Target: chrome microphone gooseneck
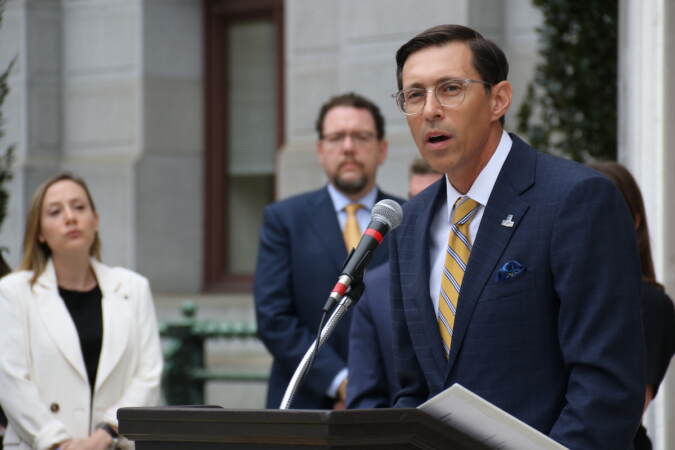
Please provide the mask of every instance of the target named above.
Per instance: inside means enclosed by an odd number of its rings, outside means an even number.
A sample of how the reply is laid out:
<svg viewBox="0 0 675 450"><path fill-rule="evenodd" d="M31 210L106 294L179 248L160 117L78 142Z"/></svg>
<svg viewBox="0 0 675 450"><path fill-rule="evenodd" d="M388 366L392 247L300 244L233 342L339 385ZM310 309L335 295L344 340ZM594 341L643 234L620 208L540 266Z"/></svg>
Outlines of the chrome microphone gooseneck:
<svg viewBox="0 0 675 450"><path fill-rule="evenodd" d="M343 296L338 304L333 311L326 324L321 331L318 343L318 345L311 344L295 371L286 390L281 402L280 409L289 409L298 387L301 381L309 368L309 362L313 359L314 355L330 336L334 330L337 324L354 302L354 300L348 294Z"/></svg>

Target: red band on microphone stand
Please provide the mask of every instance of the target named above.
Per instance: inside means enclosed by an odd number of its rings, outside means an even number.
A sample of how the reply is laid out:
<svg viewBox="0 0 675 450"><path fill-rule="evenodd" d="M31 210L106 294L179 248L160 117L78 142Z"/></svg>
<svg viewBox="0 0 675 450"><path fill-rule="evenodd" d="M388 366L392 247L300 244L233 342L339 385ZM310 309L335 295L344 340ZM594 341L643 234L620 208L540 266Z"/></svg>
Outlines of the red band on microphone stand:
<svg viewBox="0 0 675 450"><path fill-rule="evenodd" d="M384 237L381 233L376 230L372 228L369 228L363 233L372 237L378 241L378 243L382 243Z"/></svg>
<svg viewBox="0 0 675 450"><path fill-rule="evenodd" d="M344 295L347 289L347 285L344 284L338 281L334 287L332 291L332 293L336 293L341 297Z"/></svg>

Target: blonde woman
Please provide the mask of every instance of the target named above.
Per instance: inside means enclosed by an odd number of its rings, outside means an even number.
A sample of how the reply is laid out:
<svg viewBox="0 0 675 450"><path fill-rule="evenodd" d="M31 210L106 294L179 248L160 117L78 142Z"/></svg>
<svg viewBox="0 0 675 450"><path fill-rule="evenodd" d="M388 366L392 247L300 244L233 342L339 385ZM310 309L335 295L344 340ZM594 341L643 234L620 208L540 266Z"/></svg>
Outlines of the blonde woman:
<svg viewBox="0 0 675 450"><path fill-rule="evenodd" d="M99 219L92 198L84 181L69 174L61 174L43 183L35 192L27 219L23 245L24 256L19 270L0 280L0 400L9 420L4 440L4 449L54 449L69 450L114 448L117 443L116 409L126 406L147 406L156 404L158 400L162 360L154 308L148 282L145 278L127 269L108 267L100 262Z"/></svg>

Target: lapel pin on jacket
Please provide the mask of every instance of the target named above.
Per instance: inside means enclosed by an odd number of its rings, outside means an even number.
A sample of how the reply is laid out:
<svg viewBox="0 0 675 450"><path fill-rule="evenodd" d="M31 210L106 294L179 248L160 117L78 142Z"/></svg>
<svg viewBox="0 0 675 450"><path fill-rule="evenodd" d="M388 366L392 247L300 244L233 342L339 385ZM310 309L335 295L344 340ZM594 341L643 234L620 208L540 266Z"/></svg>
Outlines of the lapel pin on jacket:
<svg viewBox="0 0 675 450"><path fill-rule="evenodd" d="M513 214L508 214L506 218L501 221L501 225L505 227L512 227L514 226L513 217L514 217Z"/></svg>

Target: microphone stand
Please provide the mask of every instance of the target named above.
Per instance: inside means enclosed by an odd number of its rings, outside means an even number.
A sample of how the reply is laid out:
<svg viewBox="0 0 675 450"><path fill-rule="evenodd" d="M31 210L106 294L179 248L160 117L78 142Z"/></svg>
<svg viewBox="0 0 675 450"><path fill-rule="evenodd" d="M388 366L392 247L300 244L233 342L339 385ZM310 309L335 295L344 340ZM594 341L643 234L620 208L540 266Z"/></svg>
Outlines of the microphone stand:
<svg viewBox="0 0 675 450"><path fill-rule="evenodd" d="M300 383L304 378L310 367L309 365L314 359L315 354L331 335L338 323L343 317L350 307L357 302L363 292L365 285L360 279L357 283L352 283L350 289L342 298L332 313L325 326L321 329L318 344L312 342L295 371L288 385L279 408L282 410L289 409Z"/></svg>

